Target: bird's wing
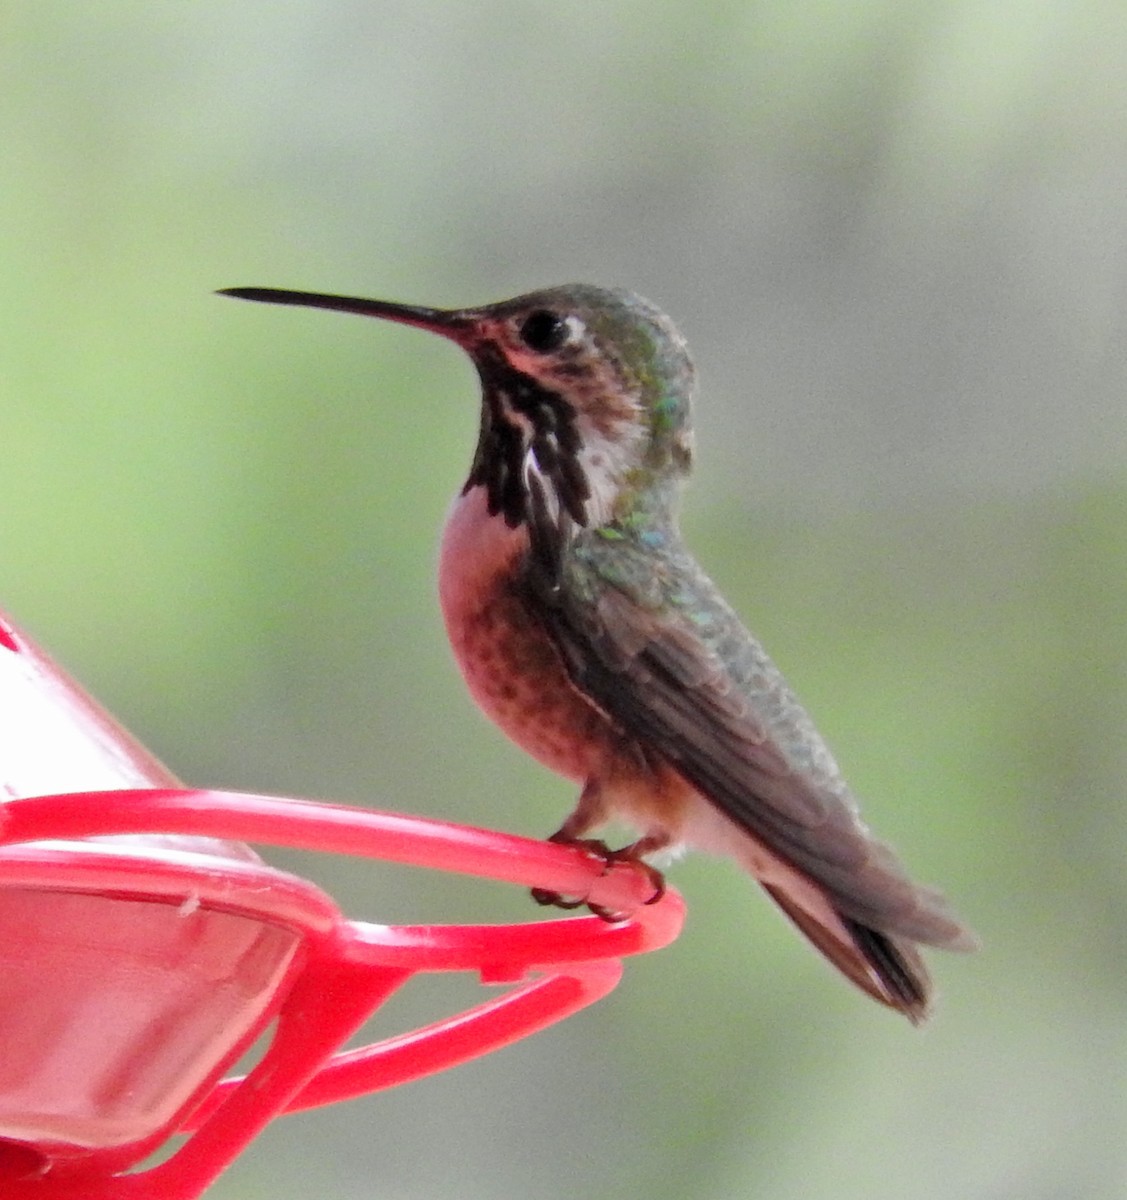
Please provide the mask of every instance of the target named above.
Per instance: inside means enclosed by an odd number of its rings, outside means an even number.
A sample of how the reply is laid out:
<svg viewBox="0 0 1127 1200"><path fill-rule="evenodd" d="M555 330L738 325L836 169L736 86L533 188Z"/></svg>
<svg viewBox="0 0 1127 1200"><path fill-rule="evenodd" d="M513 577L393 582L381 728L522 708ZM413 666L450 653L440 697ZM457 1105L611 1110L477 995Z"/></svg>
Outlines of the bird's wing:
<svg viewBox="0 0 1127 1200"><path fill-rule="evenodd" d="M974 937L960 924L939 893L913 884L891 850L867 832L829 752L778 671L672 532L633 536L614 531L585 531L578 536L537 599L572 679L629 735L658 750L706 798L768 850L815 883L840 914L872 930L949 948L970 947Z"/></svg>

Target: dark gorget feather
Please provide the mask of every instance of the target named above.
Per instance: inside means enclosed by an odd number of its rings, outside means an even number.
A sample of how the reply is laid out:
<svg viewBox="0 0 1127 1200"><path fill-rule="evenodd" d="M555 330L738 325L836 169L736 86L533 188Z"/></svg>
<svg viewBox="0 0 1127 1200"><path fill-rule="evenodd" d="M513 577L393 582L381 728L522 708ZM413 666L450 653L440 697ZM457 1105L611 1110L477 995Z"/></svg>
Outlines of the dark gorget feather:
<svg viewBox="0 0 1127 1200"><path fill-rule="evenodd" d="M463 493L477 486L485 486L489 513L502 515L508 527L528 526L533 553L554 575L560 552L573 526L587 524L586 504L591 491L578 457L582 444L574 406L561 394L513 366L496 347L480 347L476 356L483 389L482 423L477 450Z"/></svg>

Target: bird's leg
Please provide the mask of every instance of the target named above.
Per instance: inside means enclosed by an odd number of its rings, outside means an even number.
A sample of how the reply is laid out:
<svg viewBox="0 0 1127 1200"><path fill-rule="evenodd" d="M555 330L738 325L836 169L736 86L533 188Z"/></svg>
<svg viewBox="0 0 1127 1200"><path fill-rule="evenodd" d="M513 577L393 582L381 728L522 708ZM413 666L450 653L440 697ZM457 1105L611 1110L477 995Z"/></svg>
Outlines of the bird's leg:
<svg viewBox="0 0 1127 1200"><path fill-rule="evenodd" d="M604 863L603 875L617 862L635 862L648 873L655 891L645 904L654 904L664 896L666 886L663 874L643 860L643 856L666 848L672 839L663 831L653 831L625 847L613 851L601 840L582 836L605 821L610 816L598 780L591 779L585 784L575 808L562 825L548 840L555 843L576 846L602 859ZM531 894L536 903L570 910L586 905L593 914L611 922L624 919L624 915L589 902L585 897L569 898L547 889L533 888Z"/></svg>
<svg viewBox="0 0 1127 1200"><path fill-rule="evenodd" d="M548 840L555 843L583 848L606 861L611 850L600 840L586 838L582 836L603 822L608 816L599 781L591 777L585 784L575 807L563 824ZM586 903L586 898L568 898L548 889L533 888L530 893L537 904L569 910L581 907Z"/></svg>

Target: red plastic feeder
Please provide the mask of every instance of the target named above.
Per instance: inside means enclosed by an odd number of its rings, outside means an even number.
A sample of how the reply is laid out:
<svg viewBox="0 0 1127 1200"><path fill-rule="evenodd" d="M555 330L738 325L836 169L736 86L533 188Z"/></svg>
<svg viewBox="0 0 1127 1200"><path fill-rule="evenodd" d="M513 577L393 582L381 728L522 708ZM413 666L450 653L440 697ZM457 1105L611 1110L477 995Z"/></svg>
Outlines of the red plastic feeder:
<svg viewBox="0 0 1127 1200"><path fill-rule="evenodd" d="M0 971L0 1194L7 1200L186 1200L199 1195L274 1116L365 1094L454 1066L545 1027L607 994L620 979L622 956L663 947L677 936L685 914L675 891L649 906L653 886L646 872L552 844L457 825L298 800L184 788L14 627L0 620ZM588 916L507 926L458 925L390 926L347 919L329 896L308 881L263 864L244 841L365 856L579 895L625 916L614 924ZM356 1050L339 1049L384 1001L415 972L470 971L507 989L466 1012ZM244 1079L222 1077L273 1020L276 1024L263 1057ZM135 1167L178 1132L191 1134L169 1158L148 1170Z"/></svg>

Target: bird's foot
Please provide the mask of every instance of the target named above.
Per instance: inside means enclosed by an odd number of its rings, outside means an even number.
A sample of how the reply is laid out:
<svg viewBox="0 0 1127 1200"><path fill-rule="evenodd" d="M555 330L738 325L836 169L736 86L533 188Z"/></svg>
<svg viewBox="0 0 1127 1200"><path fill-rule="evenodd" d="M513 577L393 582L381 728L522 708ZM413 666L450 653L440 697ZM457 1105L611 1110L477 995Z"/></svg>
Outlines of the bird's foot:
<svg viewBox="0 0 1127 1200"><path fill-rule="evenodd" d="M550 842L558 844L572 846L586 851L609 865L609 857L613 852L602 840L571 837L560 831L546 839ZM586 897L567 897L550 889L534 888L531 891L532 898L538 905L555 907L565 910L572 910L583 907L587 902Z"/></svg>
<svg viewBox="0 0 1127 1200"><path fill-rule="evenodd" d="M654 888L653 894L644 902L647 906L657 903L665 895L666 885L663 874L640 856L651 848L644 839L616 850L609 847L602 840L570 837L561 831L547 840L560 844L574 846L602 860L604 876L616 864L622 862L634 864L647 874ZM586 897L567 897L547 889L533 888L530 893L537 904L571 910L586 906L592 914L612 923L628 919L630 914L618 912L592 902Z"/></svg>

